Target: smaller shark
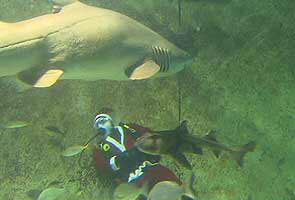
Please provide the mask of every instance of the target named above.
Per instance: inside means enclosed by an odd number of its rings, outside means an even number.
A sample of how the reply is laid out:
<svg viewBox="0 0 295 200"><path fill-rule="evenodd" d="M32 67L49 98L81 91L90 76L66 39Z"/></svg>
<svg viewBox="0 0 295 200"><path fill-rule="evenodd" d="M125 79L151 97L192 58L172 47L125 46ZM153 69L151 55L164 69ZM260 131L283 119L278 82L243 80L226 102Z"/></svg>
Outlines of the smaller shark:
<svg viewBox="0 0 295 200"><path fill-rule="evenodd" d="M217 158L222 151L229 152L231 158L235 160L240 167L244 166L243 165L243 159L246 153L254 150L256 145L254 141L250 141L250 142L236 149L230 148L225 145L218 142L215 137L213 130L203 138L195 136L189 134L187 127L187 121L183 121L180 126L173 130L161 131L155 131L148 133L137 139L135 144L139 150L145 153L156 155L169 155L171 156L182 165L188 169L192 169L190 162L186 158L183 153L186 152L191 152L197 154L202 154L202 148L207 148L211 149L214 153Z"/></svg>

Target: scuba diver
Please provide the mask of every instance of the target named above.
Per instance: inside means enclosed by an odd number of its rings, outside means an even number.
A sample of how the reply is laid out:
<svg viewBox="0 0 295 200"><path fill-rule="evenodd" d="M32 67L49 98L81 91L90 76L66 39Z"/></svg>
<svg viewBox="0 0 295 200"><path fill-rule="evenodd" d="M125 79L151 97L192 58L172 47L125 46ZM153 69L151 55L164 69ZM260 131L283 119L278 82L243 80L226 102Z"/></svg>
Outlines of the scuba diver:
<svg viewBox="0 0 295 200"><path fill-rule="evenodd" d="M98 147L95 149L94 154L95 163L99 173L113 178L115 184L125 183L123 182L134 183L139 188L144 186L148 188L148 192L152 189L154 185L162 181L171 181L181 185L182 183L178 177L169 169L159 163L161 157L158 155L153 155L141 152L134 145L135 141L144 134L151 131L151 129L135 124L127 124L121 123L117 126L115 126L112 119L108 114L100 113L94 118L94 129L104 138L99 141ZM136 199L143 200L147 199L145 195L141 195Z"/></svg>

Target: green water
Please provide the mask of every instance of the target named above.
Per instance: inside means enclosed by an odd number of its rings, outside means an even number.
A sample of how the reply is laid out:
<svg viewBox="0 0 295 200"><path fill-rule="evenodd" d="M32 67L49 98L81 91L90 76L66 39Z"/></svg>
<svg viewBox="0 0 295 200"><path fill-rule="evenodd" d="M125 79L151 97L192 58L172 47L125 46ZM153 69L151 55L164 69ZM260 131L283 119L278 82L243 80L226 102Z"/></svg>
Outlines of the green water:
<svg viewBox="0 0 295 200"><path fill-rule="evenodd" d="M170 0L91 0L83 2L121 12L144 24L198 58L194 64L180 73L169 77L136 82L99 81L89 82L73 80L60 81L52 87L44 89L32 89L24 90L24 86L17 84L8 77L0 79L0 123L7 123L13 121L32 121L32 126L15 129L0 129L0 200L23 200L32 199L26 194L33 190L44 190L53 180L62 182L68 194L59 199L84 200L110 200L113 189L108 181L98 176L92 164L91 153L86 153L84 160L89 166L82 169L78 166L76 157L65 158L60 155L65 148L77 144L82 144L95 133L92 124L95 113L103 107L111 107L114 111L114 116L117 121L134 122L156 129L175 128L179 122L179 103L181 103L181 118L189 120L189 125L194 134L203 135L209 130L214 129L218 130L218 139L224 143L231 146L243 144L252 139L258 143L255 152L246 155L244 168L239 168L233 161L215 158L212 152L206 150L203 156L188 155L198 180L194 186L199 200L295 200L295 194L295 115L295 22L295 2L291 0L197 0L182 0L182 25L179 25L177 2ZM45 0L0 0L0 21L15 22L51 12L51 5ZM190 173L165 156L162 163L174 171L185 181ZM47 134L44 127L54 125L66 134L61 139ZM179 87L181 97L179 102Z"/></svg>

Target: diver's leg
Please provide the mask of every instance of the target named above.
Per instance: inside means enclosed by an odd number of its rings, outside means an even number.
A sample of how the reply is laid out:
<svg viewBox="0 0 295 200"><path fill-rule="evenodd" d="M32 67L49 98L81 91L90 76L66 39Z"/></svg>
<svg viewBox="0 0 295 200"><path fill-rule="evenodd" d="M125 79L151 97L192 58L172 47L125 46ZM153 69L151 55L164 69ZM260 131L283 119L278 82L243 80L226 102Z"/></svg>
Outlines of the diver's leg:
<svg viewBox="0 0 295 200"><path fill-rule="evenodd" d="M164 166L160 165L156 165L158 166L153 167L148 170L147 175L149 177L150 181L150 188L151 188L156 184L163 181L171 181L175 182L180 185L182 184L181 180L175 174L175 173L168 168Z"/></svg>

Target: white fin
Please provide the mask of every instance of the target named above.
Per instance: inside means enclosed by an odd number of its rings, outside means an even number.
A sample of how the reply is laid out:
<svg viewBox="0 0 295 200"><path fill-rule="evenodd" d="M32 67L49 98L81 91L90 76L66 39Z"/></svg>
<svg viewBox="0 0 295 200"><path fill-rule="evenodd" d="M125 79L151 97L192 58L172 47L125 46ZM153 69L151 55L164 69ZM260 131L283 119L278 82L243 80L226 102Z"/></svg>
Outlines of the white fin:
<svg viewBox="0 0 295 200"><path fill-rule="evenodd" d="M149 60L147 61L133 70L129 76L130 79L133 80L137 80L149 78L156 74L156 73L160 71L160 66L152 60Z"/></svg>
<svg viewBox="0 0 295 200"><path fill-rule="evenodd" d="M52 12L54 14L58 13L62 10L62 6L57 5L53 5Z"/></svg>
<svg viewBox="0 0 295 200"><path fill-rule="evenodd" d="M63 70L57 69L51 69L53 70L49 70L44 73L37 81L34 85L34 87L41 87L39 88L45 87L49 87L53 85L61 76L64 73Z"/></svg>
<svg viewBox="0 0 295 200"><path fill-rule="evenodd" d="M53 4L52 13L55 14L61 12L63 8L64 7L73 3L78 2L78 0L51 0L52 4Z"/></svg>

